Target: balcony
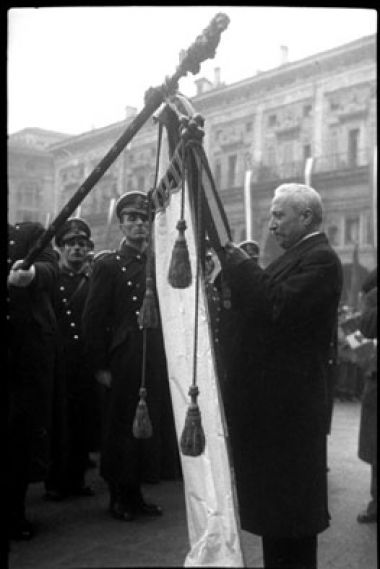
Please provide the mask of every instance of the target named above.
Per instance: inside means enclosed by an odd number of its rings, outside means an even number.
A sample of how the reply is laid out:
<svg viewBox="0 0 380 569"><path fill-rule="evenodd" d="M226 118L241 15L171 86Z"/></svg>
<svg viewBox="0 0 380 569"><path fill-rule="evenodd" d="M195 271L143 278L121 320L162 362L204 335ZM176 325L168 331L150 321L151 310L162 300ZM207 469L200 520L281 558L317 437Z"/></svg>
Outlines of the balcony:
<svg viewBox="0 0 380 569"><path fill-rule="evenodd" d="M316 156L314 158L312 171L314 175L319 173L338 172L356 170L362 167L368 167L372 158L372 153L369 149L365 149L355 154L351 154L347 152L336 154L327 154ZM265 182L288 179L303 179L305 168L305 160L300 161L295 161L278 164L266 164L262 162L253 166L252 179L257 182Z"/></svg>

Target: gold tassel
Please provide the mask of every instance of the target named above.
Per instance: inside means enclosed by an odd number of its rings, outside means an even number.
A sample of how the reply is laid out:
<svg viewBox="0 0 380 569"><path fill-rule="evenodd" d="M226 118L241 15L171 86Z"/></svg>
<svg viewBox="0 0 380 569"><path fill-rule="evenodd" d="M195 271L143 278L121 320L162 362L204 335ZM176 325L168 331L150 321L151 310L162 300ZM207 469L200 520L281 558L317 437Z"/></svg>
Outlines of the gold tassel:
<svg viewBox="0 0 380 569"><path fill-rule="evenodd" d="M176 226L179 232L179 234L174 245L172 255L168 276L168 280L173 288L187 288L191 283L192 278L191 267L188 248L186 239L184 235L184 232L186 228L186 222L184 219L180 219Z"/></svg>
<svg viewBox="0 0 380 569"><path fill-rule="evenodd" d="M181 451L183 455L196 457L202 454L205 448L205 435L202 427L200 410L196 400L199 393L198 387L194 385L190 387L189 394L192 400L187 411L184 428L181 436L180 445Z"/></svg>
<svg viewBox="0 0 380 569"><path fill-rule="evenodd" d="M152 436L153 431L146 402L146 395L147 393L145 388L140 388L139 392L140 398L136 410L135 417L133 423L133 434L135 438L140 439L146 439Z"/></svg>
<svg viewBox="0 0 380 569"><path fill-rule="evenodd" d="M153 281L152 277L146 277L146 289L144 298L139 314L138 319L138 323L140 328L157 328L159 323L158 314L156 305L156 301L153 288Z"/></svg>

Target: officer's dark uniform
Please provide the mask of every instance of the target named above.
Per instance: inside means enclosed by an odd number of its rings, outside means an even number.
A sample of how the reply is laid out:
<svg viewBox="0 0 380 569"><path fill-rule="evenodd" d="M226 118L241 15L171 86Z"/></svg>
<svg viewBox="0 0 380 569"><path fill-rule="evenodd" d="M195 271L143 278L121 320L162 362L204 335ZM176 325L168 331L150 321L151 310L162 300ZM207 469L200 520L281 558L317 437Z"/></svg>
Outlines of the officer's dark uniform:
<svg viewBox="0 0 380 569"><path fill-rule="evenodd" d="M10 285L8 289L9 309L8 317L9 321L8 350L9 364L8 368L9 410L8 437L8 459L10 515L10 533L12 538L26 539L31 537L31 528L25 518L25 499L28 483L44 480L47 473L49 457L49 439L51 419L56 339L56 321L52 305L52 296L58 272L57 255L49 244L39 255L34 263L36 274L32 282L25 288ZM31 247L42 233L44 228L39 223L24 223L8 226L8 270L16 260L24 259Z"/></svg>
<svg viewBox="0 0 380 569"><path fill-rule="evenodd" d="M161 514L161 508L144 502L141 491L144 448L152 443L152 439L138 439L133 436L132 427L138 402L142 373L143 332L138 326L138 316L144 297L146 285L146 254L123 242L119 250L105 256L95 263L91 279L89 293L83 317L83 321L88 358L94 372L108 369L112 375L112 386L105 389L105 411L103 416L101 458L101 474L109 485L111 500L111 512L122 519L131 520L137 512L154 515ZM147 403L155 437L160 433L159 420L162 396L162 382L167 381L165 355L161 329L147 329L147 349L146 372ZM146 195L139 192L130 192L119 199L115 210L120 220L120 211L147 213Z"/></svg>
<svg viewBox="0 0 380 569"><path fill-rule="evenodd" d="M88 292L89 270L85 262L79 270L61 264L55 292L54 305L58 323L60 339L60 364L56 370L55 414L54 433L52 444L52 455L53 459L46 485L48 499L60 499L68 495L93 495L92 489L85 486L85 474L88 464L88 453L98 429L100 408L96 404L96 382L87 366L83 353L83 340L81 326L82 313ZM92 247L90 228L86 222L79 218L72 218L66 221L56 236L56 245L61 248L66 241L75 238L82 239Z"/></svg>

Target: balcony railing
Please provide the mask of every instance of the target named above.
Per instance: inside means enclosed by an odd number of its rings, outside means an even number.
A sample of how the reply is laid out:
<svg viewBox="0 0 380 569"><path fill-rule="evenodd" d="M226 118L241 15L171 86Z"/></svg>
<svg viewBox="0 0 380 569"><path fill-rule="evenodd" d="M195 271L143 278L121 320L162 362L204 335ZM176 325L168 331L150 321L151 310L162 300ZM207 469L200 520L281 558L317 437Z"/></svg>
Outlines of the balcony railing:
<svg viewBox="0 0 380 569"><path fill-rule="evenodd" d="M314 157L312 169L313 174L334 171L348 170L369 165L372 159L372 154L369 149L365 149L359 152L350 154L346 152L337 154L325 154ZM253 170L252 177L254 181L260 182L283 179L304 177L305 168L305 160L299 161L287 162L279 164L266 164L262 162L253 166Z"/></svg>

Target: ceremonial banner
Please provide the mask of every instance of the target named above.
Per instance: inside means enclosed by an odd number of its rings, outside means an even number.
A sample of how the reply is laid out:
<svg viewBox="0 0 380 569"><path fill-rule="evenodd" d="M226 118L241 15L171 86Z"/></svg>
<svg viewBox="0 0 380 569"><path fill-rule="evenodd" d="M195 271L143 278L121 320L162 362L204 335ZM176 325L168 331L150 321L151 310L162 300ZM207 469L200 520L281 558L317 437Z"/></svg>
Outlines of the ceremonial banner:
<svg viewBox="0 0 380 569"><path fill-rule="evenodd" d="M240 542L238 513L237 513L233 475L228 453L226 428L217 377L203 280L201 278L198 303L197 371L196 375L199 392L198 400L206 442L205 451L199 456L181 456L190 547L184 563L188 567L244 567ZM187 227L185 232L189 253L193 278L190 286L186 288L173 288L168 281L168 273L174 244L178 234L176 226L181 214L181 180L177 177L178 186L167 195L165 206L155 213L155 238L156 280L163 330L169 377L169 381L178 441L181 437L190 400L188 393L193 379L193 361L197 259L194 223L190 209L188 191L185 192L184 210ZM161 171L169 164L168 147L164 140L163 151Z"/></svg>

